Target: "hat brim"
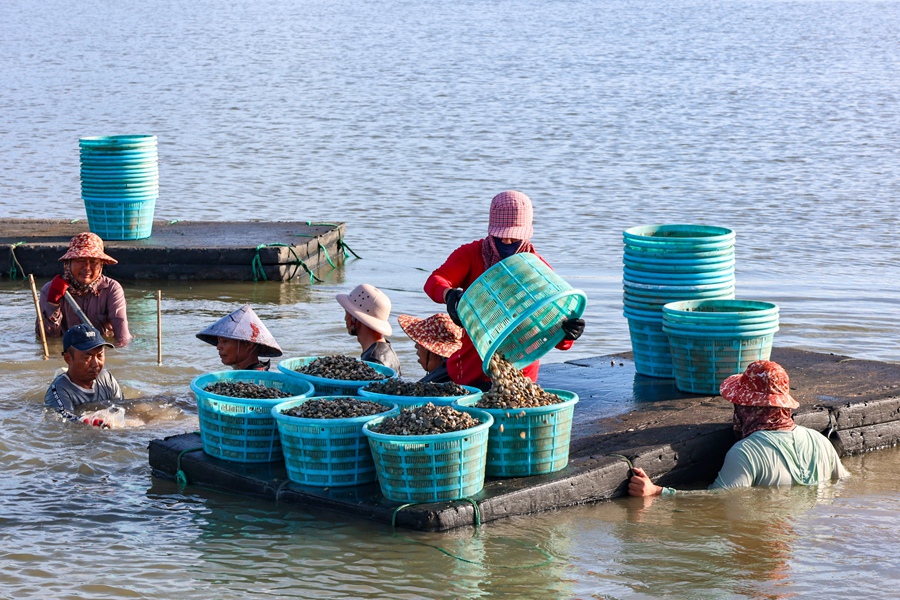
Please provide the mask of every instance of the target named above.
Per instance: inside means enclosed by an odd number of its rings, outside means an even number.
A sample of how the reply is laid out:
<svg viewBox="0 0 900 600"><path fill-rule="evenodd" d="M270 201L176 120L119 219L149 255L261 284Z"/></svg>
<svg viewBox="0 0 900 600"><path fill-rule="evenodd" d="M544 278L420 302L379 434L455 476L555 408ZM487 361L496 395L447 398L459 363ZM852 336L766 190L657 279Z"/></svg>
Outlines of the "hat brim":
<svg viewBox="0 0 900 600"><path fill-rule="evenodd" d="M63 256L59 258L59 261L63 261L81 258L96 258L101 260L104 265L113 265L118 264L118 261L106 254L101 252L100 253L94 252L86 254L73 252L74 251L68 250Z"/></svg>
<svg viewBox="0 0 900 600"><path fill-rule="evenodd" d="M90 351L98 347L103 346L111 348L115 347L114 345L102 339L99 341L88 341L75 344L72 344L65 349L73 348L82 352Z"/></svg>
<svg viewBox="0 0 900 600"><path fill-rule="evenodd" d="M354 318L361 322L371 329L379 333L384 336L392 336L392 327L388 321L381 320L364 313L360 312L350 299L349 294L336 294L336 301Z"/></svg>
<svg viewBox="0 0 900 600"><path fill-rule="evenodd" d="M789 394L768 394L751 390L746 387L743 382L743 374L735 374L725 379L720 386L720 395L733 404L745 406L763 406L794 409L801 405Z"/></svg>
<svg viewBox="0 0 900 600"><path fill-rule="evenodd" d="M444 358L449 358L462 347L462 343L461 339L458 343L442 342L431 339L421 334L415 327L426 320L408 315L402 314L397 317L398 323L406 335L412 340L423 347L428 351Z"/></svg>
<svg viewBox="0 0 900 600"><path fill-rule="evenodd" d="M218 337L223 337L237 341L241 341L251 343L255 343L259 348L257 355L261 357L280 357L283 355L283 351L279 348L275 348L258 342L250 342L246 340L225 336L211 335L202 333L198 333L195 337L211 345L216 346L218 345Z"/></svg>

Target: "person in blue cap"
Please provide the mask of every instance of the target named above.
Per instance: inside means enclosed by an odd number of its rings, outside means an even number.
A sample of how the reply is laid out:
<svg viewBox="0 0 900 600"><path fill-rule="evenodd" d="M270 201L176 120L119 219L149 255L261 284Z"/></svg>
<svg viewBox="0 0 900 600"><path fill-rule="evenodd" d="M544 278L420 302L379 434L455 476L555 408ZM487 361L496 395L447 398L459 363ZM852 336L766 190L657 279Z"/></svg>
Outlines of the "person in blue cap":
<svg viewBox="0 0 900 600"><path fill-rule="evenodd" d="M262 361L259 357L280 357L284 353L272 335L253 310L248 304L217 321L197 334L197 338L217 347L220 359L224 365L229 366L236 370L252 370L265 371L270 369L270 361Z"/></svg>
<svg viewBox="0 0 900 600"><path fill-rule="evenodd" d="M88 324L79 324L67 330L63 337L63 356L68 368L66 372L56 377L47 390L44 405L54 409L66 419L72 421L82 421L80 414L90 408L104 408L126 399L118 383L111 373L104 368L105 360L105 349L115 347L105 341L100 331ZM103 427L107 425L103 420L93 419L89 424Z"/></svg>

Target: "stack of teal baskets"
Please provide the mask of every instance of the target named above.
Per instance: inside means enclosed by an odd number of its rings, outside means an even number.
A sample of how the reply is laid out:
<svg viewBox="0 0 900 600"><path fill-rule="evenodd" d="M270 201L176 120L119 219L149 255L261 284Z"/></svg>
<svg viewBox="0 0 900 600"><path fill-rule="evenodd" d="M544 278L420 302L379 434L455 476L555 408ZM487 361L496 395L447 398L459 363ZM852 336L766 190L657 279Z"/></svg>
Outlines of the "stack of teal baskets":
<svg viewBox="0 0 900 600"><path fill-rule="evenodd" d="M673 302L663 306L663 330L668 337L677 389L685 392L718 394L720 384L729 376L743 372L750 363L759 360L769 360L774 336L779 328L779 306L769 302L731 299Z"/></svg>
<svg viewBox="0 0 900 600"><path fill-rule="evenodd" d="M81 189L90 231L107 240L127 240L149 238L152 232L153 217L159 189L157 139L154 135L118 135L80 138L81 169Z"/></svg>
<svg viewBox="0 0 900 600"><path fill-rule="evenodd" d="M624 232L623 312L628 321L636 370L641 375L673 379L674 375L668 337L663 330L663 305L674 301L735 298L735 278L734 231L723 227L685 224L665 224L630 228Z"/></svg>

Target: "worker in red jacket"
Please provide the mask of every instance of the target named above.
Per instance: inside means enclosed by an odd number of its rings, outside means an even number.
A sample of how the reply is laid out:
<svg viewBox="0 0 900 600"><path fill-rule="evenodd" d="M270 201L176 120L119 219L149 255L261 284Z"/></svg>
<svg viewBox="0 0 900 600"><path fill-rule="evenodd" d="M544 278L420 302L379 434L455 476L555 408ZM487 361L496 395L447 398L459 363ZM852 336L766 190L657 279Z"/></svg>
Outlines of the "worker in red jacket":
<svg viewBox="0 0 900 600"><path fill-rule="evenodd" d="M516 253L529 252L546 262L535 250L530 241L532 234L533 207L529 197L521 192L511 190L502 192L492 199L489 219L488 236L461 246L451 253L444 263L429 276L424 287L426 294L436 302L446 304L448 313L456 324L461 325L457 312L457 306L464 291L489 268L501 260ZM469 337L466 333L463 338L462 347L447 360L448 373L455 383L487 389L491 382L482 369L482 360ZM584 327L584 319L568 319L563 323L564 339L555 347L566 351L582 334ZM523 374L536 382L540 363L536 361L522 369Z"/></svg>

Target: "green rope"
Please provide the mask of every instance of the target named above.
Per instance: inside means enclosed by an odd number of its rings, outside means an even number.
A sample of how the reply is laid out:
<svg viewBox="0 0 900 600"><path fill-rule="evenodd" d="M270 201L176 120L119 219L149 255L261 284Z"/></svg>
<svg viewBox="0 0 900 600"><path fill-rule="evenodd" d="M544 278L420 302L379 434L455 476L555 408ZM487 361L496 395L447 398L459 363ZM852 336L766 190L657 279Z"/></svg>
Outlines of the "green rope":
<svg viewBox="0 0 900 600"><path fill-rule="evenodd" d="M339 237L338 244L339 248L343 251L345 260L351 254L358 259L362 258L350 248L346 243L342 237Z"/></svg>
<svg viewBox="0 0 900 600"><path fill-rule="evenodd" d="M18 270L21 270L21 279L26 279L25 271L15 255L15 248L26 243L23 241L10 245L10 267L9 274L10 280L15 280L18 276Z"/></svg>
<svg viewBox="0 0 900 600"><path fill-rule="evenodd" d="M323 244L319 241L318 240L318 245L321 250L325 253L326 258L328 262L331 266L332 268L336 268L336 267L329 255L327 250Z"/></svg>
<svg viewBox="0 0 900 600"><path fill-rule="evenodd" d="M73 224L78 222L82 219L78 218L77 218L70 220L70 222L68 223Z"/></svg>
<svg viewBox="0 0 900 600"><path fill-rule="evenodd" d="M184 487L188 484L188 480L186 475L181 468L181 461L184 454L188 452L192 452L196 451L203 450L202 446L181 451L178 456L176 462L176 470L175 477L176 481L180 487Z"/></svg>
<svg viewBox="0 0 900 600"><path fill-rule="evenodd" d="M628 474L629 478L634 474L634 466L631 460L627 456L620 454L610 453L606 456L617 457L623 459L627 464L629 468Z"/></svg>
<svg viewBox="0 0 900 600"><path fill-rule="evenodd" d="M169 225L173 225L181 221L179 219L175 219L168 222Z"/></svg>
<svg viewBox="0 0 900 600"><path fill-rule="evenodd" d="M309 275L311 285L315 281L321 282L322 280L316 276L312 270L304 263L296 253L292 245L280 243L274 243L272 244L261 244L257 246L255 255L251 262L251 268L253 273L254 281L257 282L261 279L267 281L268 279L263 267L260 252L261 249L269 247L283 247L288 248L295 260L289 264L295 266L294 270L288 278L288 280L292 280L297 271L297 267L302 267Z"/></svg>

